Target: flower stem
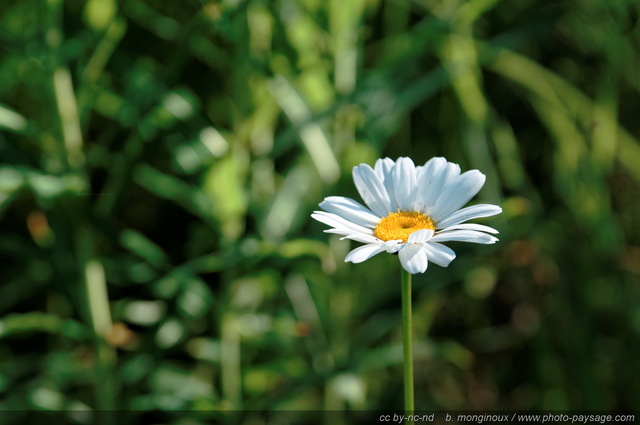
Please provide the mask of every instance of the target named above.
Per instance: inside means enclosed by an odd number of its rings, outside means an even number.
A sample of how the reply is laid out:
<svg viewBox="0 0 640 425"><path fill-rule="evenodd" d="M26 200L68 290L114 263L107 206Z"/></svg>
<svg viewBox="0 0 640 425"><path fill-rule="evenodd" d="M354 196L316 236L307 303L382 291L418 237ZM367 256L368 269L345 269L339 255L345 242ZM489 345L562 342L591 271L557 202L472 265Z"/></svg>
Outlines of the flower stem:
<svg viewBox="0 0 640 425"><path fill-rule="evenodd" d="M402 268L402 306L403 328L403 348L404 402L405 414L413 414L414 410L414 395L413 372L412 343L412 312L411 289L411 284L412 274Z"/></svg>

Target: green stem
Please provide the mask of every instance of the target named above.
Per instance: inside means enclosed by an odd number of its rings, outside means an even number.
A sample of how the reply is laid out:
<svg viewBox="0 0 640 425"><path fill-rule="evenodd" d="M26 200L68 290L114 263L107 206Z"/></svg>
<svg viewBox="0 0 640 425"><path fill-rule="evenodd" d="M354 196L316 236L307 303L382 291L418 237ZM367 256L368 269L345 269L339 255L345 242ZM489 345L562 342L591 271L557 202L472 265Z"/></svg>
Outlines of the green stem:
<svg viewBox="0 0 640 425"><path fill-rule="evenodd" d="M88 320L94 331L95 346L97 358L95 386L95 396L98 410L103 412L100 417L100 423L104 425L112 425L116 423L114 413L116 406L116 390L115 373L117 357L115 348L108 343L106 339L112 328L112 324L105 272L102 263L95 258L95 242L94 237L90 229L81 227L77 248L79 252L83 276L84 291L86 298L86 311L88 315Z"/></svg>
<svg viewBox="0 0 640 425"><path fill-rule="evenodd" d="M78 111L78 106L75 95L71 73L68 67L63 63L61 49L64 37L62 25L63 0L47 0L47 42L49 49L51 64L53 69L52 78L52 85L54 97L56 103L63 144L66 155L66 160L71 170L80 170L84 164L83 140Z"/></svg>
<svg viewBox="0 0 640 425"><path fill-rule="evenodd" d="M99 381L97 381L96 390L98 398L98 406L100 410L115 410L115 396L112 376L114 372L116 357L115 349L107 343L106 338L112 327L104 268L99 261L92 259L85 266L85 285L90 316L96 339Z"/></svg>
<svg viewBox="0 0 640 425"><path fill-rule="evenodd" d="M402 306L403 328L403 362L405 414L413 414L414 410L414 394L413 371L412 344L412 312L411 289L411 282L412 274L402 268Z"/></svg>

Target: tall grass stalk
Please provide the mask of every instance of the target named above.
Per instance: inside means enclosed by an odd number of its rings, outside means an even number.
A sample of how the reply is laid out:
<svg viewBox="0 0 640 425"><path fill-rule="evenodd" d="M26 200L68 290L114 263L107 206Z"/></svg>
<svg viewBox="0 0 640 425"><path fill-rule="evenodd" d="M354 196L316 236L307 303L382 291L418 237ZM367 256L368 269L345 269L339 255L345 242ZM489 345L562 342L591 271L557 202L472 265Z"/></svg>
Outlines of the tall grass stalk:
<svg viewBox="0 0 640 425"><path fill-rule="evenodd" d="M76 229L79 234L76 247L81 275L81 280L86 298L86 305L84 310L94 332L95 347L97 360L95 386L94 390L98 410L112 412L116 409L114 377L116 361L116 351L105 339L112 328L109 300L104 269L101 263L94 256L95 241L94 232L80 224ZM47 39L52 67L51 83L57 109L57 115L62 141L61 145L64 150L67 164L71 171L82 174L87 181L85 159L83 149L83 139L78 104L70 70L64 63L60 52L63 39L62 22L63 4L62 0L47 0L49 15L48 25L49 35ZM104 413L100 418L105 425L114 423L112 413Z"/></svg>
<svg viewBox="0 0 640 425"><path fill-rule="evenodd" d="M105 412L101 417L103 425L114 424L112 413L116 408L116 391L114 377L117 359L116 351L107 341L107 337L112 328L112 322L104 266L92 254L94 241L90 231L82 231L78 247L80 255L85 257L81 260L83 275L84 292L86 297L86 307L95 339L95 347L97 360L94 393L97 409Z"/></svg>

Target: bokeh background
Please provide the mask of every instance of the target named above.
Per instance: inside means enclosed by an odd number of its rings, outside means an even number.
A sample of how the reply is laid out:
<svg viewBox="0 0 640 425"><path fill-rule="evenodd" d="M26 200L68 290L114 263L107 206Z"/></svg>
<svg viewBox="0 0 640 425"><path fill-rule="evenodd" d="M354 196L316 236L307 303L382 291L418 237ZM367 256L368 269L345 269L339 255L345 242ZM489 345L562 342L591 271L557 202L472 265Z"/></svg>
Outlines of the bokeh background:
<svg viewBox="0 0 640 425"><path fill-rule="evenodd" d="M500 230L500 243L491 246L451 243L459 257L446 269L432 264L426 274L414 276L414 323L416 406L422 410L574 409L625 410L639 408L640 382L640 4L631 0L299 0L130 0L2 0L0 7L0 402L3 422L38 421L28 410L63 410L59 417L74 423L92 423L96 410L132 410L129 424L152 418L158 423L196 424L227 417L233 423L264 424L269 411L339 410L326 423L349 423L352 410L401 410L402 366L399 263L395 256L380 255L358 266L342 262L352 243L328 234L309 216L325 195L357 196L350 168L383 157L411 156L418 165L436 155L486 173L488 182L474 201L501 204L504 214L480 221ZM304 412L278 417L278 423L299 423Z"/></svg>

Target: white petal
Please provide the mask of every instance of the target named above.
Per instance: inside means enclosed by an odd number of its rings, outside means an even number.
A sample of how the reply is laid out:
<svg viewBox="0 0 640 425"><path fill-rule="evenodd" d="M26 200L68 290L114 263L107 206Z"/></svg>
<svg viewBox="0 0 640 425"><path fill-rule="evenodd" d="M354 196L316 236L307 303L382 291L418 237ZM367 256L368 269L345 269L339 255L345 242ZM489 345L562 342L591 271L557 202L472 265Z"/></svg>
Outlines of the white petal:
<svg viewBox="0 0 640 425"><path fill-rule="evenodd" d="M345 262L360 263L372 257L385 250L384 244L367 244L359 247L351 251L345 258Z"/></svg>
<svg viewBox="0 0 640 425"><path fill-rule="evenodd" d="M441 220L462 207L474 197L482 187L486 178L484 174L477 170L470 170L450 180L435 203L431 217L435 221Z"/></svg>
<svg viewBox="0 0 640 425"><path fill-rule="evenodd" d="M368 164L362 164L353 168L353 174L354 182L359 193L368 207L376 214L381 217L387 216L391 210L389 196L383 184L373 169Z"/></svg>
<svg viewBox="0 0 640 425"><path fill-rule="evenodd" d="M392 174L395 166L395 162L389 158L385 158L383 159L378 159L375 164L374 168L376 173L387 191L390 201L390 212L394 212L398 210L398 206L395 199L394 191Z"/></svg>
<svg viewBox="0 0 640 425"><path fill-rule="evenodd" d="M401 240L389 240L391 241L386 241L384 244L387 252L393 254L397 253L404 245Z"/></svg>
<svg viewBox="0 0 640 425"><path fill-rule="evenodd" d="M337 196L333 196L325 198L325 199L318 205L327 212L333 213L349 221L361 226L375 228L379 222L381 218L372 213L371 211L353 199Z"/></svg>
<svg viewBox="0 0 640 425"><path fill-rule="evenodd" d="M415 210L421 211L430 216L436 201L440 195L449 175L448 171L450 168L445 158L439 157L435 157L426 162L420 175L420 179L417 183L417 191L414 206ZM450 170L454 171L455 167Z"/></svg>
<svg viewBox="0 0 640 425"><path fill-rule="evenodd" d="M428 260L443 267L447 267L452 260L455 259L456 255L454 251L450 248L442 244L435 242L430 242L423 245L427 253Z"/></svg>
<svg viewBox="0 0 640 425"><path fill-rule="evenodd" d="M488 204L478 204L461 209L455 212L441 221L436 223L438 229L442 229L452 225L455 225L471 219L492 216L501 213L502 209L496 205Z"/></svg>
<svg viewBox="0 0 640 425"><path fill-rule="evenodd" d="M326 230L327 233L335 233L345 235L360 233L360 234L373 235L373 231L371 229L360 226L345 219L335 214L322 211L316 211L310 216L313 218L334 228L332 229Z"/></svg>
<svg viewBox="0 0 640 425"><path fill-rule="evenodd" d="M434 233L434 231L430 229L421 229L410 234L407 243L421 243L425 242L429 240L433 237Z"/></svg>
<svg viewBox="0 0 640 425"><path fill-rule="evenodd" d="M451 230L473 230L490 233L495 234L500 233L495 229L491 227L483 225L471 223L463 223L465 224L460 224L449 226L442 230L445 232Z"/></svg>
<svg viewBox="0 0 640 425"><path fill-rule="evenodd" d="M399 258L402 265L405 270L412 274L423 273L426 271L428 264L427 254L424 248L421 244L411 244L407 243L399 252Z"/></svg>
<svg viewBox="0 0 640 425"><path fill-rule="evenodd" d="M393 186L396 203L401 210L413 210L414 205L416 182L416 175L415 166L412 160L406 157L402 157L397 160L393 173Z"/></svg>
<svg viewBox="0 0 640 425"><path fill-rule="evenodd" d="M374 166L374 169L380 180L384 182L386 178L390 173L393 169L396 163L392 159L388 158L382 158L377 160Z"/></svg>
<svg viewBox="0 0 640 425"><path fill-rule="evenodd" d="M447 162L445 157L433 157L430 159L424 164L423 169L428 172L432 172L436 169L441 167L442 165L443 164Z"/></svg>
<svg viewBox="0 0 640 425"><path fill-rule="evenodd" d="M453 231L441 232L439 233L430 240L434 242L457 241L485 244L493 244L499 240L495 237L481 232L470 230L451 230Z"/></svg>
<svg viewBox="0 0 640 425"><path fill-rule="evenodd" d="M418 181L421 177L424 167L422 166L415 166L416 172L416 181Z"/></svg>
<svg viewBox="0 0 640 425"><path fill-rule="evenodd" d="M380 244L384 242L372 235L358 234L350 234L342 237L341 240L346 239L348 239L363 243L370 244Z"/></svg>

